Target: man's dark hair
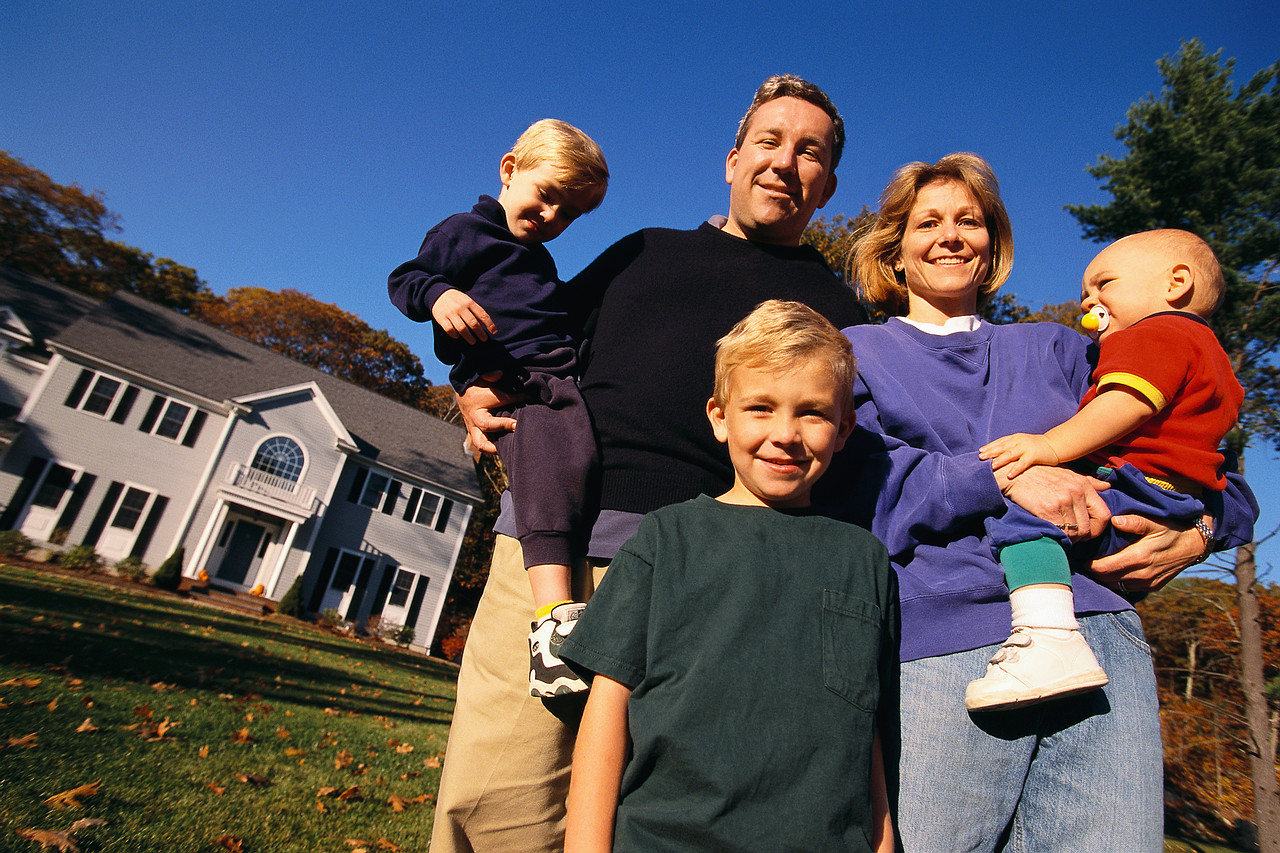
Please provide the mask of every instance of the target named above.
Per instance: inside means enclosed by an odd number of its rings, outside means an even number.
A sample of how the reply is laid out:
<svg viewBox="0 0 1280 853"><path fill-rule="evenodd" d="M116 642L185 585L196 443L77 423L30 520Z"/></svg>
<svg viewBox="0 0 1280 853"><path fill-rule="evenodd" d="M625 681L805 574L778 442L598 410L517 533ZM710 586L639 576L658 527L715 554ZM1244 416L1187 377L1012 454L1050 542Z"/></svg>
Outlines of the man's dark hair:
<svg viewBox="0 0 1280 853"><path fill-rule="evenodd" d="M757 90L752 103L740 122L734 148L741 148L750 122L757 110L766 103L782 97L792 97L808 102L822 109L830 118L834 126L831 168L833 172L840 161L845 139L844 123L833 102L821 88L795 75L783 74L772 76L765 80Z"/></svg>

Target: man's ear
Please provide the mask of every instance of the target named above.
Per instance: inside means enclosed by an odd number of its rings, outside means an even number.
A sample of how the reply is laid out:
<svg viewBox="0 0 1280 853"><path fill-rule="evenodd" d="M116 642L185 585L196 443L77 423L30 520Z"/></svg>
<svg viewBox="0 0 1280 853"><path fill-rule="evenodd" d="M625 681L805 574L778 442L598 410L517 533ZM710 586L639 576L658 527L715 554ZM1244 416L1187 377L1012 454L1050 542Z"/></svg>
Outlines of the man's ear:
<svg viewBox="0 0 1280 853"><path fill-rule="evenodd" d="M734 148L727 154L725 176L726 183L732 184L738 158L739 154L738 149Z"/></svg>
<svg viewBox="0 0 1280 853"><path fill-rule="evenodd" d="M713 434L718 442L723 443L727 443L728 433L725 423L725 413L723 407L712 397L707 402L706 411L713 430Z"/></svg>
<svg viewBox="0 0 1280 853"><path fill-rule="evenodd" d="M1185 263L1177 263L1168 272L1167 286L1165 298L1170 306L1176 308L1185 308L1190 304L1194 292L1195 278L1194 268Z"/></svg>
<svg viewBox="0 0 1280 853"><path fill-rule="evenodd" d="M836 190L838 181L837 176L833 170L828 177L827 182L819 202L817 208L821 209L825 206Z"/></svg>

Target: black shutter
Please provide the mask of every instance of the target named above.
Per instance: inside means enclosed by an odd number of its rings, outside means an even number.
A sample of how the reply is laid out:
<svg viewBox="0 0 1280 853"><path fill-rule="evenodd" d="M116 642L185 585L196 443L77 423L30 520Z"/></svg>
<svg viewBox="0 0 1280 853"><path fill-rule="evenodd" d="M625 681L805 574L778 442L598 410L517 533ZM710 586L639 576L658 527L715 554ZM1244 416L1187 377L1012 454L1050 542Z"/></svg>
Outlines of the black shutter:
<svg viewBox="0 0 1280 853"><path fill-rule="evenodd" d="M395 564L387 564L384 568L374 600L369 613L369 618L381 615L393 580L399 569Z"/></svg>
<svg viewBox="0 0 1280 853"><path fill-rule="evenodd" d="M139 431L150 433L159 416L165 402L166 398L160 395L154 395L152 400L139 426Z"/></svg>
<svg viewBox="0 0 1280 853"><path fill-rule="evenodd" d="M33 457L29 462L18 487L0 518L0 529L13 529L18 515L25 507L27 501L49 462L48 458L38 457Z"/></svg>
<svg viewBox="0 0 1280 853"><path fill-rule="evenodd" d="M110 485L97 512L94 517L84 539L82 544L92 546L96 545L116 505L120 495L124 487L122 483L113 481Z"/></svg>
<svg viewBox="0 0 1280 853"><path fill-rule="evenodd" d="M357 466L348 499L351 503L358 503L362 491L368 474L367 469Z"/></svg>
<svg viewBox="0 0 1280 853"><path fill-rule="evenodd" d="M194 446L207 419L207 413L201 410L197 409L194 414L185 434L181 442L183 446L190 447Z"/></svg>
<svg viewBox="0 0 1280 853"><path fill-rule="evenodd" d="M74 523L96 479L95 475L85 473L81 475L56 525L56 529L70 530Z"/></svg>
<svg viewBox="0 0 1280 853"><path fill-rule="evenodd" d="M376 563L376 559L372 557L366 557L362 563L354 584L355 588L348 606L346 618L351 619L358 617L359 609L364 597L369 580Z"/></svg>
<svg viewBox="0 0 1280 853"><path fill-rule="evenodd" d="M395 480L390 481L384 500L383 506L381 510L383 514L392 515L395 510L395 505L400 493L401 483Z"/></svg>
<svg viewBox="0 0 1280 853"><path fill-rule="evenodd" d="M327 589L337 560L338 552L336 548L330 548L327 553L321 565L320 571L312 591L308 605L308 612L317 612Z"/></svg>
<svg viewBox="0 0 1280 853"><path fill-rule="evenodd" d="M121 424L124 423L139 392L139 388L127 383L110 421Z"/></svg>
<svg viewBox="0 0 1280 853"><path fill-rule="evenodd" d="M130 552L130 556L141 559L148 547L157 526L169 500L167 497L157 495Z"/></svg>
<svg viewBox="0 0 1280 853"><path fill-rule="evenodd" d="M417 510L422 493L421 489L415 487L411 490L410 495L403 518L406 521L412 521Z"/></svg>
<svg viewBox="0 0 1280 853"><path fill-rule="evenodd" d="M412 601L405 623L405 627L415 628L418 620L421 607L429 582L429 577L424 574L418 576L418 580Z"/></svg>
<svg viewBox="0 0 1280 853"><path fill-rule="evenodd" d="M82 369L79 375L75 381L66 399L64 404L69 407L76 408L80 405L87 390L93 374L89 369Z"/></svg>
<svg viewBox="0 0 1280 853"><path fill-rule="evenodd" d="M454 502L443 498L434 529L438 532L444 532L448 523Z"/></svg>

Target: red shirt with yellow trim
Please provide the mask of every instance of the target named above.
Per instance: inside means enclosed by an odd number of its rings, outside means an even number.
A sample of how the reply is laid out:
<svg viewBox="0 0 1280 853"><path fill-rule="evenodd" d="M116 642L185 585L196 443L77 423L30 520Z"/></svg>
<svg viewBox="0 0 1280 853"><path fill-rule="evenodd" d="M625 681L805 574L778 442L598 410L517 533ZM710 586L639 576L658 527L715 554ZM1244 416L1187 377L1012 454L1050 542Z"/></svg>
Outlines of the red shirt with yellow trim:
<svg viewBox="0 0 1280 853"><path fill-rule="evenodd" d="M1122 385L1149 401L1158 411L1146 422L1111 445L1089 456L1090 461L1114 467L1128 462L1152 478L1195 481L1208 489L1220 491L1225 487L1219 443L1236 422L1244 393L1233 373L1229 359L1206 321L1190 313L1171 311L1151 315L1128 328L1112 333L1100 347L1099 361L1094 373L1094 383L1081 402L1083 408L1102 390Z"/></svg>

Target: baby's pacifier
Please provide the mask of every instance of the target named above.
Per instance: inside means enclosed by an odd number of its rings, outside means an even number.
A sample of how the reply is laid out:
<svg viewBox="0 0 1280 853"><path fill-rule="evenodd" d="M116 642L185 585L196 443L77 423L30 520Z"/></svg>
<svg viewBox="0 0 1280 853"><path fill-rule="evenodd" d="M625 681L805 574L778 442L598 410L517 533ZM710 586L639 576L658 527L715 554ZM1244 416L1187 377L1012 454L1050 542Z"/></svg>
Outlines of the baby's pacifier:
<svg viewBox="0 0 1280 853"><path fill-rule="evenodd" d="M1080 319L1080 325L1087 331L1091 333L1100 334L1106 330L1109 324L1109 313L1105 306L1101 305L1097 305Z"/></svg>

